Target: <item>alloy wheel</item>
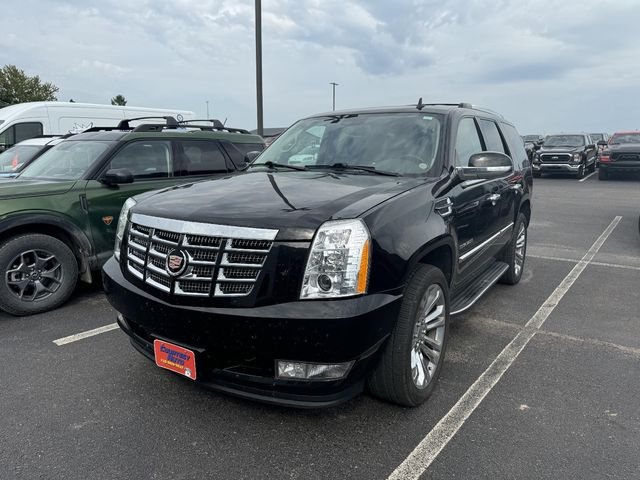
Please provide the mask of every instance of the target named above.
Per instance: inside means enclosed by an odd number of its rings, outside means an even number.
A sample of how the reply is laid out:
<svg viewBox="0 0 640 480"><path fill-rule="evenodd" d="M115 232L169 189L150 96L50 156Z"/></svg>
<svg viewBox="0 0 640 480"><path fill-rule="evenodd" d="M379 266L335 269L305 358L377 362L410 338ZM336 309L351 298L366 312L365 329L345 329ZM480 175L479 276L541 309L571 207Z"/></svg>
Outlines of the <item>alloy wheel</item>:
<svg viewBox="0 0 640 480"><path fill-rule="evenodd" d="M525 259L526 239L526 228L524 224L525 223L521 223L519 229L516 240L515 255L514 270L516 277L519 277L522 271Z"/></svg>
<svg viewBox="0 0 640 480"><path fill-rule="evenodd" d="M32 302L46 298L55 293L62 286L63 276L62 265L55 255L45 250L36 249L25 251L16 256L10 263L5 275L6 284L11 292L22 301Z"/></svg>
<svg viewBox="0 0 640 480"><path fill-rule="evenodd" d="M445 295L439 284L432 284L427 289L420 302L414 328L412 348L410 353L411 359L411 376L416 387L420 389L426 388L432 379L439 363L444 343L446 316Z"/></svg>

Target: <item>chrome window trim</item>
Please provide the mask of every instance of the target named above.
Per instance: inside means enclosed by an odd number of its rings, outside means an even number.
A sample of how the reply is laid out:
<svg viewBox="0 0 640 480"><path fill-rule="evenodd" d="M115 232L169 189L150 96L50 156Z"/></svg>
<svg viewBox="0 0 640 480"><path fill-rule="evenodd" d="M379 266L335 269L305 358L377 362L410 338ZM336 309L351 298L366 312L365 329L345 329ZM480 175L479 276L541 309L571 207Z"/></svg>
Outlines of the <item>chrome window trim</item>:
<svg viewBox="0 0 640 480"><path fill-rule="evenodd" d="M181 234L190 234L242 239L251 240L275 240L278 233L278 229L267 229L224 225L195 222L156 217L133 213L131 218L131 222L159 230L166 230Z"/></svg>

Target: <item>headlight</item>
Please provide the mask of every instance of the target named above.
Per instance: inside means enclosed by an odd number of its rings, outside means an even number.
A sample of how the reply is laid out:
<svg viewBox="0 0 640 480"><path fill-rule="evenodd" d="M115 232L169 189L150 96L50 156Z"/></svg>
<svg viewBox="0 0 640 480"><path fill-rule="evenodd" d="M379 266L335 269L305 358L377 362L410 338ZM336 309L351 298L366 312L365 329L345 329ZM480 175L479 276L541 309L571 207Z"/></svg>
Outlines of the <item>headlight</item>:
<svg viewBox="0 0 640 480"><path fill-rule="evenodd" d="M362 220L345 220L329 221L320 226L314 239L306 267L300 297L302 299L342 297L366 293L368 281L370 258L370 235L366 226Z"/></svg>
<svg viewBox="0 0 640 480"><path fill-rule="evenodd" d="M133 198L128 198L124 204L120 213L117 226L115 243L114 248L114 255L116 260L120 261L120 252L122 241L128 218L130 209L137 203Z"/></svg>
<svg viewBox="0 0 640 480"><path fill-rule="evenodd" d="M573 158L572 156L574 162L580 162L582 158L581 154L577 153L573 154Z"/></svg>

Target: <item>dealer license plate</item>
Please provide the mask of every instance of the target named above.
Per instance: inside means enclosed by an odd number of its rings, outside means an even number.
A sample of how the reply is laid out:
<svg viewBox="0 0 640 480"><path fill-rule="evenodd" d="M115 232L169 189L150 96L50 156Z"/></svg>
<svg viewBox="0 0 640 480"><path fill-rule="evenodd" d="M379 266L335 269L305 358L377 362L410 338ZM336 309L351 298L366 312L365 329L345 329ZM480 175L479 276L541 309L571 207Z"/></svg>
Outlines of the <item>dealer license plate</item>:
<svg viewBox="0 0 640 480"><path fill-rule="evenodd" d="M196 368L194 352L190 350L168 342L156 339L154 342L154 347L155 361L157 366L167 369L194 380L196 379Z"/></svg>

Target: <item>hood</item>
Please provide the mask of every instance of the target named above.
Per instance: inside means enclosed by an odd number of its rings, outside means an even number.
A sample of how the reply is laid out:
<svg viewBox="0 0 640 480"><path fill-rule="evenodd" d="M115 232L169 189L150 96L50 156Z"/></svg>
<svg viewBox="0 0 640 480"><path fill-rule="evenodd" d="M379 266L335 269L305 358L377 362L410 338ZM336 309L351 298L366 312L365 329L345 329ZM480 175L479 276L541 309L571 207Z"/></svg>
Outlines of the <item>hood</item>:
<svg viewBox="0 0 640 480"><path fill-rule="evenodd" d="M70 190L76 182L76 180L68 181L27 180L14 179L8 178L0 179L0 199L7 199L45 195L63 194Z"/></svg>
<svg viewBox="0 0 640 480"><path fill-rule="evenodd" d="M538 153L542 154L565 153L579 153L584 151L585 146L573 147L548 147L542 146L538 152Z"/></svg>
<svg viewBox="0 0 640 480"><path fill-rule="evenodd" d="M251 227L279 229L278 240L310 240L316 230L326 219L355 218L376 205L425 182L424 178L378 176L379 175L317 172L274 172L254 171L208 181L179 186L142 198L132 211L138 213L154 216L199 222Z"/></svg>

